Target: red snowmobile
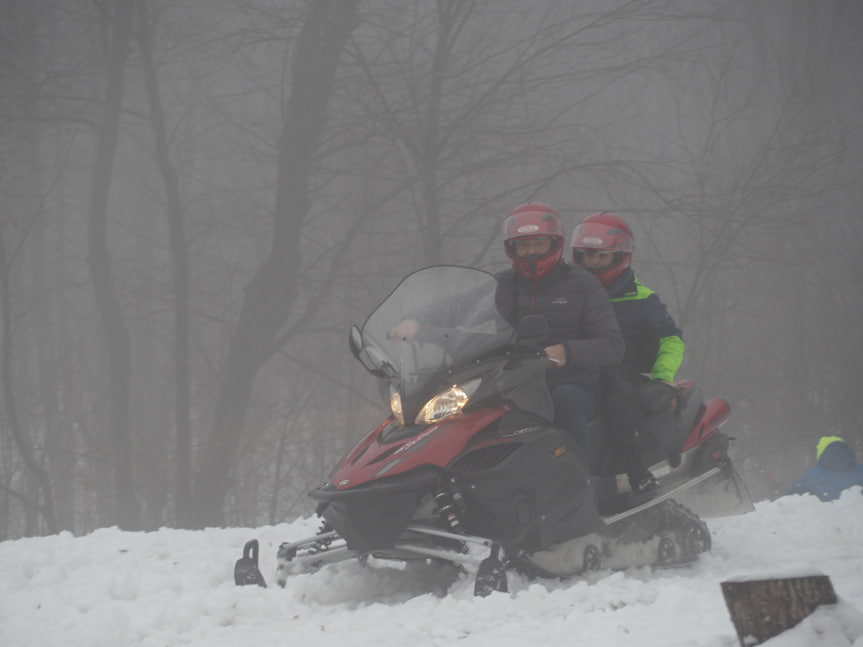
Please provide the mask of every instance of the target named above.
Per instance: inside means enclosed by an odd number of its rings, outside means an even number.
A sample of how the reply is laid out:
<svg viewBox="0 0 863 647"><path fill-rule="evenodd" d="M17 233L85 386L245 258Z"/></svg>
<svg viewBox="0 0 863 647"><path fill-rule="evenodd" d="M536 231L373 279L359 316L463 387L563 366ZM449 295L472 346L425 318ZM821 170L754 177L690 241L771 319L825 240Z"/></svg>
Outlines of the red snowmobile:
<svg viewBox="0 0 863 647"><path fill-rule="evenodd" d="M729 418L729 405L722 399L705 400L692 383L679 383L676 408L653 417L643 431L652 441L643 458L661 484L648 501L631 493L619 459L603 442L602 420L592 421L592 463L587 466L570 435L552 425L553 409L546 383L546 320L537 316L526 317L514 328L495 308L496 279L485 271L455 266L433 266L408 275L368 318L361 330L353 326L349 339L352 353L378 381L390 415L338 464L326 482L311 493L324 524L315 536L279 546L276 579L283 586L292 572L307 572L344 559L370 557L407 562L441 560L476 570L475 590L478 595L507 590L506 570L515 569L534 577L561 577L604 568L625 568L636 565L673 565L692 561L712 543L707 525L680 500L698 489L710 495L694 505L710 503L721 515L752 507L728 456L729 438L719 429ZM251 539L235 569L235 583L266 585L257 565L258 543ZM424 323L412 339L390 339L390 331L405 317Z"/></svg>

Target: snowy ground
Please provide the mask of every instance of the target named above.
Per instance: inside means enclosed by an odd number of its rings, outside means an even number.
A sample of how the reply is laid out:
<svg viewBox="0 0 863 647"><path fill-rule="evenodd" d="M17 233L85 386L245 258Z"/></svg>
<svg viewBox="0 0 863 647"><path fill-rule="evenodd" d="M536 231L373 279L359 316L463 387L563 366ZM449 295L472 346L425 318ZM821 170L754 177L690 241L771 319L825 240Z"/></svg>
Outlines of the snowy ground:
<svg viewBox="0 0 863 647"><path fill-rule="evenodd" d="M813 497L795 497L759 503L753 513L710 521L714 549L691 568L671 570L632 569L626 572L600 572L585 580L531 582L510 576L510 593L474 599L472 580L464 576L452 582L434 582L394 568L341 563L315 574L293 576L285 589L233 586L233 565L248 538L261 539L261 569L271 582L278 543L312 534L317 524L313 518L267 528L129 533L107 528L77 539L69 534L0 543L0 645L7 647L255 646L288 645L362 647L456 645L467 647L508 647L572 645L615 647L685 646L734 647L739 644L721 593L720 582L730 578L829 574L841 603L821 609L795 628L765 643L768 647L863 646L863 497L857 488L833 503L822 503Z"/></svg>

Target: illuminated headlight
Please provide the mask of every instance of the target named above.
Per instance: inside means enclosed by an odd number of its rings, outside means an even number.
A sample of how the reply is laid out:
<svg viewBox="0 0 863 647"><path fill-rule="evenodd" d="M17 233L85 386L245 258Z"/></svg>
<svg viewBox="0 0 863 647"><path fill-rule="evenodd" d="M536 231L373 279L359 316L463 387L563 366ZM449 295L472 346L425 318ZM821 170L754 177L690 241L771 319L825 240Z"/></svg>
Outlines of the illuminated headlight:
<svg viewBox="0 0 863 647"><path fill-rule="evenodd" d="M397 390L391 389L390 396L390 406L392 414L400 426L404 426L404 418L402 404L400 395Z"/></svg>
<svg viewBox="0 0 863 647"><path fill-rule="evenodd" d="M415 418L415 424L430 424L461 412L482 381L479 377L460 386L454 385L430 399Z"/></svg>

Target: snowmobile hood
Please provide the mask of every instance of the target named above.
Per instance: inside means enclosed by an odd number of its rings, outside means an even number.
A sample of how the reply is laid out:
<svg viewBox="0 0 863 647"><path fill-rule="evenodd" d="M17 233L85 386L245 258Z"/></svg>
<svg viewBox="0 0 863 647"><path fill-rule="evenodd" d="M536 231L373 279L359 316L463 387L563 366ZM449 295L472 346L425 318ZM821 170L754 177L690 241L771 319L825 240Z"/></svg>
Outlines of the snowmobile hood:
<svg viewBox="0 0 863 647"><path fill-rule="evenodd" d="M857 465L855 454L847 443L840 441L834 441L827 446L822 452L818 460L818 465L823 468L831 471L840 472L846 472L855 469Z"/></svg>

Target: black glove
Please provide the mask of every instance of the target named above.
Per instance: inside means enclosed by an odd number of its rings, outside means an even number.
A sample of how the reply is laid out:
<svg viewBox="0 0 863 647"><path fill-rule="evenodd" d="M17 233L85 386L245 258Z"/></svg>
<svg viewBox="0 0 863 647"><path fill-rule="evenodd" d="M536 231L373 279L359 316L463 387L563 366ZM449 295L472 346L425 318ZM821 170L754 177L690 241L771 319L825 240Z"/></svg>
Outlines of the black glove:
<svg viewBox="0 0 863 647"><path fill-rule="evenodd" d="M635 397L642 409L649 414L656 414L666 412L673 409L676 404L676 400L678 396L678 390L673 386L661 380L654 379L646 382L638 386L635 391Z"/></svg>

